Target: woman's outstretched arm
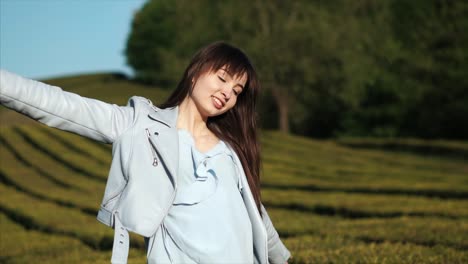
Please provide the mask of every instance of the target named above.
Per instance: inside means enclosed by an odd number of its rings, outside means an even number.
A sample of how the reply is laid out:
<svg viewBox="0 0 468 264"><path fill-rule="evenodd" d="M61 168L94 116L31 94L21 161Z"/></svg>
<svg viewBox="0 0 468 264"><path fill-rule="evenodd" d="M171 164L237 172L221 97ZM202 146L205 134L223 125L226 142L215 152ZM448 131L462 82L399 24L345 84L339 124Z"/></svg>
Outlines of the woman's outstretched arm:
<svg viewBox="0 0 468 264"><path fill-rule="evenodd" d="M113 104L109 104L98 100L82 97L76 94L64 91L61 88L25 78L1 69L0 70L0 103L5 106L36 120L49 126L68 131L99 141L106 143L111 143L125 130L132 125L134 114L134 107L121 107Z"/></svg>

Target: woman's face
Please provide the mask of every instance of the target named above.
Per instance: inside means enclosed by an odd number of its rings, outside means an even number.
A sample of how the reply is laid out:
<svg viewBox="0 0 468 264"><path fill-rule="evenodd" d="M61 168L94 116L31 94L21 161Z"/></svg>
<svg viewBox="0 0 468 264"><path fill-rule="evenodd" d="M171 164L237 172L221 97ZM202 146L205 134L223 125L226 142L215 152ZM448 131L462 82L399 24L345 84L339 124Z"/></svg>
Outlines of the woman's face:
<svg viewBox="0 0 468 264"><path fill-rule="evenodd" d="M195 82L191 97L203 117L207 117L216 116L224 113L235 106L238 96L243 90L247 81L247 74L240 76L231 76L223 67L216 71L210 71L200 76Z"/></svg>

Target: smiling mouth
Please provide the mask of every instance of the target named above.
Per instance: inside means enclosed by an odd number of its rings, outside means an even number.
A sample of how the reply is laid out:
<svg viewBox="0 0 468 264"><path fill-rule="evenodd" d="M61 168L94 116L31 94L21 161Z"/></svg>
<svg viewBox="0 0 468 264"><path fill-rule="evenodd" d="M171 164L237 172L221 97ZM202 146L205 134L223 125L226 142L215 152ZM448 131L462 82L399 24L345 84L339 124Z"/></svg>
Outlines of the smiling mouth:
<svg viewBox="0 0 468 264"><path fill-rule="evenodd" d="M213 103L214 105L217 109L221 109L224 105L224 104L221 100L214 96L212 96Z"/></svg>

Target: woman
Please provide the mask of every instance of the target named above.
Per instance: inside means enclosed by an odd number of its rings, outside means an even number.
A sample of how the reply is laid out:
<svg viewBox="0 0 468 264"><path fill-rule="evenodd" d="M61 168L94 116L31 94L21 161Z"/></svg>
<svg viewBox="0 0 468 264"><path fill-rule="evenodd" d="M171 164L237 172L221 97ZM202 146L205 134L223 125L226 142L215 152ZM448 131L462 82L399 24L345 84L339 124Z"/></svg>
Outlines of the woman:
<svg viewBox="0 0 468 264"><path fill-rule="evenodd" d="M2 71L0 77L0 103L50 126L75 133L99 141L113 144L113 158L104 196L98 215L98 220L115 229L112 263L127 263L129 243L128 231L143 235L147 244L149 263L284 263L291 256L280 240L260 200L259 166L260 162L256 126L255 106L259 85L255 71L245 54L240 50L225 43L217 42L204 47L196 54L187 68L177 88L167 101L159 107L153 106L149 99L133 96L124 108L63 91L59 88L51 86Z"/></svg>

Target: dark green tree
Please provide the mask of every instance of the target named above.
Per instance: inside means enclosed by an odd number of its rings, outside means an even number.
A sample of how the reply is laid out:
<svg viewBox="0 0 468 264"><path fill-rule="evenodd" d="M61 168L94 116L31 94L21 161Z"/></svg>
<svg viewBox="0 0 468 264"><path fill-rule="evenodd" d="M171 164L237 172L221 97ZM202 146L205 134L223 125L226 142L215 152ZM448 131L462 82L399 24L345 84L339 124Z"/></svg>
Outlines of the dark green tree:
<svg viewBox="0 0 468 264"><path fill-rule="evenodd" d="M377 136L410 136L468 138L468 128L464 119L468 113L467 76L468 46L467 35L463 32L468 26L467 1L433 0L389 0L375 1L371 0L287 1L272 0L238 1L211 1L207 0L183 1L155 0L147 3L135 16L126 50L128 64L134 68L138 80L166 87L174 87L194 51L212 41L224 40L242 48L252 59L257 69L264 89L260 111L269 114L263 120L267 122L267 127L309 135L323 137L335 135Z"/></svg>
<svg viewBox="0 0 468 264"><path fill-rule="evenodd" d="M402 51L401 60L388 70L398 75L401 84L410 84L409 88L414 91L407 107L401 129L401 135L434 138L468 138L468 125L466 118L468 111L468 36L465 31L468 26L468 3L464 1L436 0L417 0L411 1L395 0L392 7L394 14L393 26L395 38L401 43Z"/></svg>
<svg viewBox="0 0 468 264"><path fill-rule="evenodd" d="M137 78L147 82L174 86L189 58L191 53L198 48L212 41L225 40L243 48L253 60L258 70L266 94L272 98L278 114L277 124L282 131L288 132L291 122L296 130L303 133L320 129L310 129L308 123L311 114L324 116L321 97L327 96L326 105L332 105L332 116L340 111L343 99L340 94L343 89L344 72L343 62L338 51L345 47L349 37L348 30L335 26L340 24L352 25L346 21L340 21L327 7L305 1L288 2L287 1L225 1L221 2L203 1L152 1L146 4L142 10L136 14L127 46L128 63L135 69ZM338 123L336 117L328 130L328 134Z"/></svg>

